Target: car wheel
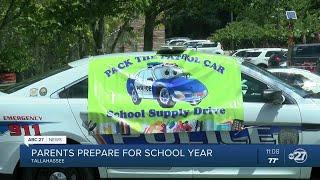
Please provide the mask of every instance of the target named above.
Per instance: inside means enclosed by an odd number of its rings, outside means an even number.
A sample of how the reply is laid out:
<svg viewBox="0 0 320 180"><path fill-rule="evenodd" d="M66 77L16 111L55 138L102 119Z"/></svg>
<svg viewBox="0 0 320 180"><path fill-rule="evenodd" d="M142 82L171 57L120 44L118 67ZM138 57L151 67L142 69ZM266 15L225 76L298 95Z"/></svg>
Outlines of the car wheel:
<svg viewBox="0 0 320 180"><path fill-rule="evenodd" d="M158 100L159 105L164 108L170 108L174 106L175 104L175 102L173 101L171 96L167 88L162 88L160 91L159 95L157 100Z"/></svg>
<svg viewBox="0 0 320 180"><path fill-rule="evenodd" d="M20 177L24 180L94 180L95 178L95 172L93 169L87 168L23 168L22 173L22 177Z"/></svg>
<svg viewBox="0 0 320 180"><path fill-rule="evenodd" d="M139 98L138 94L135 89L134 87L132 90L131 97L134 104L137 105L141 103L141 98Z"/></svg>

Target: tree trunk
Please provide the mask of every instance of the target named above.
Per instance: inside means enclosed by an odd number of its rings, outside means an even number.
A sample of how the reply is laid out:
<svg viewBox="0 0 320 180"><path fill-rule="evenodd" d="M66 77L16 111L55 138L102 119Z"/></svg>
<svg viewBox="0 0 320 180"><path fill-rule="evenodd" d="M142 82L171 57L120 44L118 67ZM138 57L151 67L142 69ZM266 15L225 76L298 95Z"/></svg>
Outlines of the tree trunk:
<svg viewBox="0 0 320 180"><path fill-rule="evenodd" d="M303 44L306 44L307 42L306 36L307 35L303 34L302 39Z"/></svg>
<svg viewBox="0 0 320 180"><path fill-rule="evenodd" d="M104 39L104 18L102 15L97 21L93 22L92 26L93 38L95 42L95 51L96 55L105 53L104 52L104 43L103 45Z"/></svg>
<svg viewBox="0 0 320 180"><path fill-rule="evenodd" d="M232 10L230 13L230 21L233 22L234 20L234 14Z"/></svg>
<svg viewBox="0 0 320 180"><path fill-rule="evenodd" d="M83 35L79 35L78 44L78 54L79 58L83 58L87 55L86 44L86 40L84 36Z"/></svg>
<svg viewBox="0 0 320 180"><path fill-rule="evenodd" d="M144 46L143 50L146 51L152 51L153 49L153 33L155 26L156 16L151 13L147 12L145 14L145 19L144 36Z"/></svg>
<svg viewBox="0 0 320 180"><path fill-rule="evenodd" d="M118 41L122 35L125 31L125 30L129 24L129 20L127 20L120 28L114 41L111 46L111 53L113 53L115 49L118 42Z"/></svg>

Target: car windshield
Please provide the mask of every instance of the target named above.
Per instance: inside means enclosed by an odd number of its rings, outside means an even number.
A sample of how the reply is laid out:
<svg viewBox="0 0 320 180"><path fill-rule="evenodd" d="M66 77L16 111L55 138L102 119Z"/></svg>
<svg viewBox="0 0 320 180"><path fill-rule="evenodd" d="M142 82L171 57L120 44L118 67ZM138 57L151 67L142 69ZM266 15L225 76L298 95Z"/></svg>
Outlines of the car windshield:
<svg viewBox="0 0 320 180"><path fill-rule="evenodd" d="M184 43L184 46L187 47L196 47L196 46L198 42L194 41L196 42L190 42Z"/></svg>
<svg viewBox="0 0 320 180"><path fill-rule="evenodd" d="M309 93L303 97L310 98L319 98L320 88L319 84L316 82L320 82L320 76L311 72L307 71L309 72L303 72L302 74L294 73L295 72L281 73L283 72L276 73L282 79L293 86L304 89L304 90Z"/></svg>
<svg viewBox="0 0 320 180"><path fill-rule="evenodd" d="M246 52L245 57L257 57L262 53L260 52L252 52L248 51L250 52Z"/></svg>
<svg viewBox="0 0 320 180"><path fill-rule="evenodd" d="M22 81L21 82L10 86L0 91L9 94L17 91L32 84L48 77L54 75L71 68L70 66L65 66L59 69L52 70L46 73L39 75L33 77Z"/></svg>
<svg viewBox="0 0 320 180"><path fill-rule="evenodd" d="M164 66L156 68L155 67L154 73L157 79L168 79L180 76L186 75L186 73L183 73L182 69L177 67L171 66Z"/></svg>
<svg viewBox="0 0 320 180"><path fill-rule="evenodd" d="M295 87L291 85L280 79L276 76L270 72L262 68L260 68L256 66L255 65L245 61L241 64L249 68L262 74L263 75L268 77L274 80L278 84L280 84L292 90L298 94L302 97L306 97L310 92L307 91L301 88L297 87Z"/></svg>

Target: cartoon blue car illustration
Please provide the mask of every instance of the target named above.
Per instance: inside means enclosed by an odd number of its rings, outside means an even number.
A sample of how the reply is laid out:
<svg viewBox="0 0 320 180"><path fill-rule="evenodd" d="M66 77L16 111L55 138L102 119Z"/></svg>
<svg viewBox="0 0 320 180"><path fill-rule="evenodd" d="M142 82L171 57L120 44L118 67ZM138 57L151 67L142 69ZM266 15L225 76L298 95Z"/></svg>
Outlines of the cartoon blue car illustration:
<svg viewBox="0 0 320 180"><path fill-rule="evenodd" d="M169 108L173 107L179 101L183 101L188 102L193 106L197 105L207 96L208 92L207 88L198 80L192 78L190 73L183 72L183 70L175 64L161 63L155 62L153 63L147 63L148 67L139 71L135 76L131 77L127 80L127 90L132 99L133 103L136 105L140 104L142 99L156 99L161 107L165 108Z"/></svg>

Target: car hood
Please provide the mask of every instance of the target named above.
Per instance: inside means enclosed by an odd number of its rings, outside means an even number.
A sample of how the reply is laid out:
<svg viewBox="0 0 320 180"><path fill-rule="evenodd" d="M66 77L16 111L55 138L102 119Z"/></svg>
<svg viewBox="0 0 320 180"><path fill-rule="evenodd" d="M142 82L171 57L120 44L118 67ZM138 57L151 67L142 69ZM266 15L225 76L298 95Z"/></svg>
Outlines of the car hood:
<svg viewBox="0 0 320 180"><path fill-rule="evenodd" d="M180 91L187 91L198 92L206 90L206 88L199 80L193 79L188 79L184 77L177 77L175 78L163 80L161 81L168 84L168 87L172 88L173 90Z"/></svg>

